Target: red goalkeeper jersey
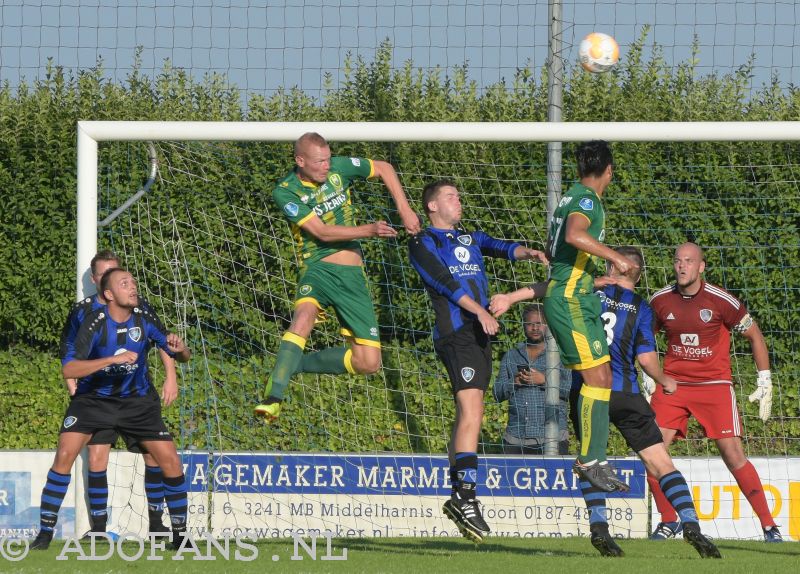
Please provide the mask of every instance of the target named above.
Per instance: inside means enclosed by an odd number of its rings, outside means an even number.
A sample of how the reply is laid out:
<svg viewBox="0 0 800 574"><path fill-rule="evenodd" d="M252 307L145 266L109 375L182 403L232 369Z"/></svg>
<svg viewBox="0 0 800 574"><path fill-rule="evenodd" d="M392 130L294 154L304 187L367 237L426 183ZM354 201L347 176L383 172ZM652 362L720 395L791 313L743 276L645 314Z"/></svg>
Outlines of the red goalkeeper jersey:
<svg viewBox="0 0 800 574"><path fill-rule="evenodd" d="M697 384L732 383L730 356L730 331L744 332L752 325L753 321L743 303L722 288L702 282L700 290L693 296L682 295L675 285L666 287L655 293L650 302L654 312L656 331L664 329L667 339L667 347L664 364L664 371L681 383Z"/></svg>

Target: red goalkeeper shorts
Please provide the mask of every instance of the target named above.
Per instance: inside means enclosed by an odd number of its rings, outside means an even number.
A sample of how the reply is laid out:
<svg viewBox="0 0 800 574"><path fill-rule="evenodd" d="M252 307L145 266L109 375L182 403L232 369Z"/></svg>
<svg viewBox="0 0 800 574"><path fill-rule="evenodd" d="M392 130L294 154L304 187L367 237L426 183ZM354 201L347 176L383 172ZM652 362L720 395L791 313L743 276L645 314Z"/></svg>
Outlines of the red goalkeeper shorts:
<svg viewBox="0 0 800 574"><path fill-rule="evenodd" d="M664 395L662 385L656 385L656 390L652 397L651 406L656 415L656 421L659 427L677 430L677 438L686 438L689 417L694 416L703 428L707 438L712 439L741 437L741 423L733 384L715 384L695 385L679 384L675 393L671 395Z"/></svg>

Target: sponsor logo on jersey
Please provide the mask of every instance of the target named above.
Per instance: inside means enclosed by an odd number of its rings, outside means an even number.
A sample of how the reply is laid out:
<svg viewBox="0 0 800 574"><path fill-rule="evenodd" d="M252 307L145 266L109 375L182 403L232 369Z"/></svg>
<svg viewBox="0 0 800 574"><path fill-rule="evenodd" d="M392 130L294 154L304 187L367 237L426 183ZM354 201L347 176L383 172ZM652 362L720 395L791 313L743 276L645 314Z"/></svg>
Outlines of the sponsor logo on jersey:
<svg viewBox="0 0 800 574"><path fill-rule="evenodd" d="M670 312L666 318L665 320L675 320L675 318L672 312Z"/></svg>
<svg viewBox="0 0 800 574"><path fill-rule="evenodd" d="M361 164L360 159L351 157L350 159L353 165L357 167L359 167Z"/></svg>
<svg viewBox="0 0 800 574"><path fill-rule="evenodd" d="M116 331L117 334L125 333L129 330L126 328L118 328Z"/></svg>
<svg viewBox="0 0 800 574"><path fill-rule="evenodd" d="M463 247L458 246L454 251L455 256L460 262L465 263L470 260L470 255L469 250Z"/></svg>
<svg viewBox="0 0 800 574"><path fill-rule="evenodd" d="M683 345L695 347L699 346L699 338L698 334L688 333L690 334L682 333L680 337L681 342Z"/></svg>
<svg viewBox="0 0 800 574"><path fill-rule="evenodd" d="M302 285L299 290L300 295L307 295L312 292L312 287L313 286L305 284L307 285Z"/></svg>
<svg viewBox="0 0 800 574"><path fill-rule="evenodd" d="M320 203L314 206L314 212L320 217L326 213L331 211L346 203L347 199L347 195L342 193L337 195L333 196L333 198Z"/></svg>
<svg viewBox="0 0 800 574"><path fill-rule="evenodd" d="M73 416L69 416L64 419L63 424L64 428L69 428L74 425L77 421L77 417Z"/></svg>
<svg viewBox="0 0 800 574"><path fill-rule="evenodd" d="M131 328L128 332L128 337L134 342L138 342L141 340L142 334L142 329L139 327L133 327L135 328Z"/></svg>
<svg viewBox="0 0 800 574"><path fill-rule="evenodd" d="M558 206L559 208L565 206L569 203L570 203L573 198L572 196L566 196L561 199Z"/></svg>
<svg viewBox="0 0 800 574"><path fill-rule="evenodd" d="M289 202L284 206L284 210L288 215L292 217L296 216L299 212L299 208L295 203L291 202Z"/></svg>
<svg viewBox="0 0 800 574"><path fill-rule="evenodd" d="M700 318L704 323L708 323L711 319L713 315L713 314L712 310L708 309L701 309L699 313Z"/></svg>
<svg viewBox="0 0 800 574"><path fill-rule="evenodd" d="M370 335L375 337L378 336L378 331L376 327L371 327L370 330Z"/></svg>
<svg viewBox="0 0 800 574"><path fill-rule="evenodd" d="M300 197L300 201L305 204L307 204L309 197L308 195L304 195Z"/></svg>
<svg viewBox="0 0 800 574"><path fill-rule="evenodd" d="M595 340L592 344L594 352L598 355L600 354L602 350L602 346L599 340Z"/></svg>
<svg viewBox="0 0 800 574"><path fill-rule="evenodd" d="M591 211L593 208L593 200L587 197L582 199L579 202L579 206L585 211Z"/></svg>
<svg viewBox="0 0 800 574"><path fill-rule="evenodd" d="M469 367L464 367L461 369L461 373L462 377L465 382L469 382L473 379L475 374L475 370L473 368Z"/></svg>
<svg viewBox="0 0 800 574"><path fill-rule="evenodd" d="M472 236L468 234L466 235L461 235L457 238L460 243L466 246L470 246L472 243Z"/></svg>

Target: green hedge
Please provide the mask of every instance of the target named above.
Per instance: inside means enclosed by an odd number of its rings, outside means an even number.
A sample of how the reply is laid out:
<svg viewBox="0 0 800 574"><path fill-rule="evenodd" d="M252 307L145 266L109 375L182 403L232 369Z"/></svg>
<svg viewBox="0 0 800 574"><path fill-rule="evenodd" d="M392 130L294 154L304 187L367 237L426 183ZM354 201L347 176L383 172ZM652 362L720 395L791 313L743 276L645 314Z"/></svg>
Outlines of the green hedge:
<svg viewBox="0 0 800 574"><path fill-rule="evenodd" d="M182 374L184 387L180 406L166 411L184 446L252 449L442 451L452 414L452 402L431 350L429 306L419 280L405 262L404 246L395 242L366 242L365 253L383 330L385 379L302 378L275 432L256 424L246 415L271 364L274 342L290 316L285 281L291 282L293 253L287 232L275 237L240 232L236 218L246 214L250 230L286 229L279 213L274 213L268 193L274 181L291 166L288 144L188 146L202 157L202 181L190 174L186 151L177 145L160 145L161 178L150 194L101 236L101 244L131 256L131 230L171 225L174 233L163 240L180 254L180 265L137 244L135 264L155 301L174 292L164 276L202 290L187 315L189 344L206 347L207 365L194 360ZM55 429L65 403L55 358L58 335L75 289L75 127L77 120L494 121L544 121L546 112L546 75L523 69L506 83L479 90L465 66L451 77L415 71L411 62L394 71L386 44L372 62L346 61L347 81L317 102L298 90L282 90L270 97L250 96L245 109L236 90L218 75L196 81L168 65L152 80L135 69L123 85L108 81L99 67L70 78L54 67L46 79L15 91L0 87L0 185L5 191L0 224L0 407L6 413L0 448L53 446ZM649 292L669 282L673 246L691 237L709 248L708 279L743 297L767 336L779 390L775 402L776 420L765 426L756 419L754 406L742 402L752 452L799 452L797 287L800 283L796 170L799 143L736 143L618 143L614 147L617 170L606 203L610 243L643 245L648 266L642 287ZM800 118L800 90L770 85L750 93L747 68L728 76L700 76L690 62L672 70L657 58L641 60L642 38L619 69L606 75L570 73L566 86L563 116L570 121L793 120ZM406 189L415 190L450 166L465 192L465 210L495 236L542 240L545 227L544 185L546 157L543 145L499 144L336 144L334 152L389 159L401 171ZM141 145L105 144L100 147L102 216L143 182L147 161ZM505 287L534 279L539 270L500 263L491 268ZM502 435L504 407L488 406L484 433L488 450ZM360 199L363 218L392 217L384 195L369 199L370 187ZM739 341L736 349L743 394L752 386L752 361ZM496 346L497 357L518 338L512 330ZM335 339L329 326L314 337L318 346ZM570 145L565 147L565 179L571 177ZM242 283L248 286L248 305L240 305ZM702 443L690 442L691 453L706 448ZM614 452L625 451L615 437ZM480 179L488 165L492 176ZM192 235L191 246L179 238ZM519 182L513 188L497 182Z"/></svg>

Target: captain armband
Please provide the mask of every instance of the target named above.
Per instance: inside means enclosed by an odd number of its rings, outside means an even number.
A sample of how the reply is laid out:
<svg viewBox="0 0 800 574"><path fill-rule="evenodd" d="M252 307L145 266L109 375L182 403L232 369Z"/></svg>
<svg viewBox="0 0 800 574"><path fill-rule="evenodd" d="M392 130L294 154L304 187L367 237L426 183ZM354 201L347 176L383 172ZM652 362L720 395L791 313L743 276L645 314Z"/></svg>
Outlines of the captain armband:
<svg viewBox="0 0 800 574"><path fill-rule="evenodd" d="M747 331L754 323L752 316L748 313L734 326L733 330L738 333L743 333Z"/></svg>

